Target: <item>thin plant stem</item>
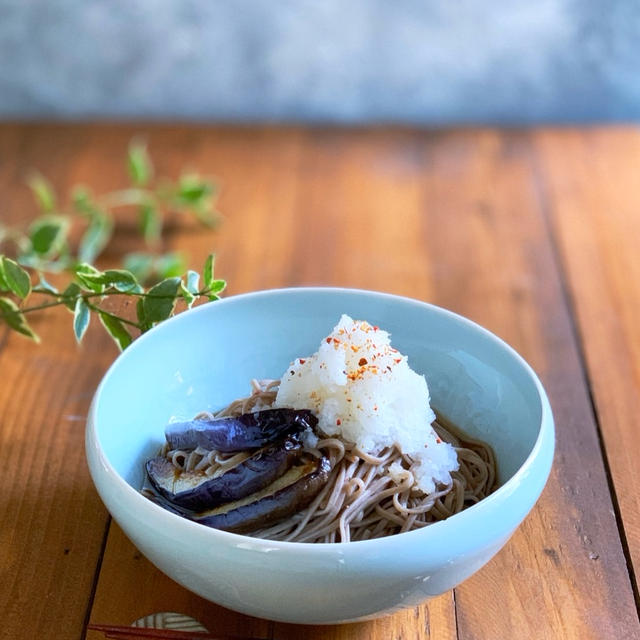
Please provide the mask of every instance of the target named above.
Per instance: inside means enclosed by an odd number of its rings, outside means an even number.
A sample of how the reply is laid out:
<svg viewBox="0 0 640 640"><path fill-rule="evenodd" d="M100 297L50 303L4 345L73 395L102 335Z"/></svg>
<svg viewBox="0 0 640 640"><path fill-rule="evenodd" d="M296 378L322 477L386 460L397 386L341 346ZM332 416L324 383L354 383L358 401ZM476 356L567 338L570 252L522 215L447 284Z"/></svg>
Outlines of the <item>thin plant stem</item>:
<svg viewBox="0 0 640 640"><path fill-rule="evenodd" d="M19 308L19 311L15 311L7 312L13 315L23 314L25 313L44 309L57 306L64 304L64 300L59 300L55 302L46 303L30 307L23 308Z"/></svg>
<svg viewBox="0 0 640 640"><path fill-rule="evenodd" d="M113 318L135 327L141 330L142 328L139 324L128 320L105 310L96 305L89 302L92 298L118 295L122 295L130 297L147 297L155 299L176 299L180 296L174 296L164 295L160 296L152 294L139 292L123 292L116 290L110 290L100 293L87 293L65 298L62 294L52 292L46 289L34 288L33 293L48 295L56 298L56 301L19 309L19 311L3 311L2 316L22 314L62 305L72 300L83 298L89 307L94 311L106 314ZM196 299L209 293L208 289L204 289L193 294Z"/></svg>
<svg viewBox="0 0 640 640"><path fill-rule="evenodd" d="M112 296L121 295L132 297L148 297L154 299L172 299L177 296L151 294L148 292L124 291L120 291L114 288L110 288L102 292L98 292L83 294L80 296L86 299L103 296ZM47 289L37 288L33 288L32 293L47 295L55 297L65 297L60 293L55 293ZM210 292L207 289L203 289L193 294L195 298L206 295Z"/></svg>
<svg viewBox="0 0 640 640"><path fill-rule="evenodd" d="M142 331L142 327L137 323L107 311L87 301L87 306L92 310L101 314L106 315L125 324L132 326Z"/></svg>

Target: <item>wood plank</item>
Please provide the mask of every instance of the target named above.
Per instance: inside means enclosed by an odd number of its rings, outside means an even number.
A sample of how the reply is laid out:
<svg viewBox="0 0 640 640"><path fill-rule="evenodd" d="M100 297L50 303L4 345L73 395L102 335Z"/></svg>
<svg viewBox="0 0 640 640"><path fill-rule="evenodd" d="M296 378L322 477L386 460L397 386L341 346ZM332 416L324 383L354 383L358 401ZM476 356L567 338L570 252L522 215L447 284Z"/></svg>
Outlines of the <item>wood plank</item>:
<svg viewBox="0 0 640 640"><path fill-rule="evenodd" d="M84 460L83 440L84 420L90 399L89 388L97 384L102 372L98 353L95 361L78 358L73 338L64 338L61 327L47 351L15 344L19 339L11 335L0 358L3 380L11 380L12 384L0 384L0 404L2 408L2 435L0 442L2 497L0 501L0 567L0 608L3 612L3 630L12 638L37 637L45 629L51 629L52 637L77 639L81 635L86 609L89 603L96 564L99 559L107 514L90 484ZM64 330L69 331L68 319L64 318Z"/></svg>
<svg viewBox="0 0 640 640"><path fill-rule="evenodd" d="M0 345L0 416L0 482L3 488L0 503L0 608L2 612L2 633L8 638L36 638L45 633L49 637L77 640L81 635L104 536L107 514L90 482L84 459L84 422L92 392L114 353L106 342L92 331L83 353L77 349L67 313L47 312L32 324L42 335L43 345L39 347L12 333ZM63 185L74 178L70 158L82 143L79 138L65 147L62 131L56 134L34 127L1 127L0 132L0 185L2 196L2 222L13 224L25 220L34 209L23 180L29 170L37 166Z"/></svg>
<svg viewBox="0 0 640 640"><path fill-rule="evenodd" d="M566 303L563 297L535 186L528 138L516 133L498 135L488 132L470 136L459 134L432 147L429 174L426 179L430 222L427 245L435 257L442 246L448 248L440 257L442 279L438 280L437 300L492 329L522 353L539 373L550 395L557 425L557 454L549 483L539 503L503 552L491 564L455 591L460 638L509 637L509 629L530 629L536 638L634 638L639 630L600 453L595 426Z"/></svg>
<svg viewBox="0 0 640 640"><path fill-rule="evenodd" d="M567 276L567 282L577 314L578 325L602 435L636 582L640 569L640 478L637 460L640 425L640 332L637 327L640 314L640 201L638 168L640 164L640 129L636 127L622 127L615 129L561 131L554 135L544 132L535 137L541 184L545 185L551 221Z"/></svg>

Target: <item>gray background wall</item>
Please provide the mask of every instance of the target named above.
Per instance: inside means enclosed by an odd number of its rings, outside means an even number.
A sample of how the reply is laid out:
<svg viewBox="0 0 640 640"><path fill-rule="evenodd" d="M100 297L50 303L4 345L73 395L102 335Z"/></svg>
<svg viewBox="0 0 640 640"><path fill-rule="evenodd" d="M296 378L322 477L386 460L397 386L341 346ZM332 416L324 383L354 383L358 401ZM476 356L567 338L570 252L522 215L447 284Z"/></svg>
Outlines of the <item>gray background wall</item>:
<svg viewBox="0 0 640 640"><path fill-rule="evenodd" d="M0 118L140 117L221 120L405 121L432 124L463 122L520 123L640 119L640 2L636 0L423 0L224 0L0 0Z"/></svg>

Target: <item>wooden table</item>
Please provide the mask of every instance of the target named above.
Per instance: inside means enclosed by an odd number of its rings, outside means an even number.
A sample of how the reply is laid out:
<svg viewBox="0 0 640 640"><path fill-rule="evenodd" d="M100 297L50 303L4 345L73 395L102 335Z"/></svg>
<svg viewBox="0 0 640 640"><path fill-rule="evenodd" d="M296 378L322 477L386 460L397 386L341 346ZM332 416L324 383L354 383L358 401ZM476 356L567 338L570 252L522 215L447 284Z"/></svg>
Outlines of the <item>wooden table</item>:
<svg viewBox="0 0 640 640"><path fill-rule="evenodd" d="M53 310L33 321L43 340L40 346L3 332L0 342L0 612L0 637L16 640L83 638L87 622L125 624L154 611L178 611L195 616L212 631L280 639L366 639L497 640L517 638L597 640L639 638L637 571L640 567L640 475L637 470L640 426L640 129L630 127L520 131L481 129L433 132L401 129L346 130L236 127L0 125L0 215L5 223L27 222L34 210L22 179L32 167L41 170L62 192L81 181L100 191L122 186L125 180L122 158L130 136L146 130L159 173L174 175L186 164L222 177L224 225L212 234L178 229L166 246L187 250L197 266L211 248L218 253L218 273L229 280L228 295L273 287L322 284L367 288L415 297L464 314L507 340L535 367L549 393L557 422L557 453L548 486L531 514L499 555L460 587L418 608L372 622L334 627L300 627L247 618L204 601L167 579L140 555L108 516L91 483L84 458L83 431L91 395L117 351L97 327L92 327L82 349L75 346L69 314Z"/></svg>

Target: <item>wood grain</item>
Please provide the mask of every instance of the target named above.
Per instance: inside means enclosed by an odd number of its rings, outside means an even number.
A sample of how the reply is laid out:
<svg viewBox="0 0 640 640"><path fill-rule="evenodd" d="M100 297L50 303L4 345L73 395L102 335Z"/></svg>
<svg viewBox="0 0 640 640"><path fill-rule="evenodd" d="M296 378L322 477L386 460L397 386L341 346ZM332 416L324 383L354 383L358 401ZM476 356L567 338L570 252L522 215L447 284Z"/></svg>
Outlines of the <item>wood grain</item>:
<svg viewBox="0 0 640 640"><path fill-rule="evenodd" d="M34 638L43 635L63 639L80 637L91 598L94 575L101 554L107 515L90 482L84 458L84 422L92 392L116 351L99 334L91 331L84 352L79 351L72 334L69 313L47 312L32 324L42 335L44 346L39 347L16 335L8 335L0 344L0 483L2 490L0 501L0 635L9 638ZM30 169L39 167L63 187L73 178L73 157L81 142L65 147L61 131L49 138L44 129L36 127L1 127L0 132L0 188L2 192L2 221L8 224L26 220L33 207L23 181Z"/></svg>
<svg viewBox="0 0 640 640"><path fill-rule="evenodd" d="M637 461L640 426L640 332L638 326L640 314L640 197L638 169L640 165L640 131L636 128L618 128L605 131L567 131L537 134L535 141L541 182L545 187L549 213L575 309L594 400L614 486L629 554L636 578L640 572L640 478Z"/></svg>
<svg viewBox="0 0 640 640"><path fill-rule="evenodd" d="M431 255L437 255L439 246L448 248L437 258L442 266L435 297L439 302L472 318L491 329L518 349L540 374L550 395L557 426L557 454L550 481L538 505L505 549L491 564L455 591L460 638L507 638L511 629L535 629L535 638L633 638L638 632L634 606L610 500L595 427L566 304L562 292L530 160L528 136L488 132L441 141L431 152L432 162L425 180L431 203Z"/></svg>
<svg viewBox="0 0 640 640"><path fill-rule="evenodd" d="M0 386L2 480L12 487L2 500L1 565L0 608L7 611L7 638L80 637L90 603L94 572L100 571L89 619L99 623L126 624L147 613L177 608L205 622L211 631L263 634L282 640L299 637L337 640L551 638L634 638L640 634L630 579L618 530L578 342L551 238L558 235L577 308L588 361L608 457L628 540L633 540L635 499L622 500L631 457L613 442L617 432L606 425L631 424L633 384L621 385L626 370L637 384L640 358L633 332L634 302L625 299L624 272L633 257L629 225L622 214L614 231L596 217L599 204L592 204L592 234L607 239L601 267L616 272L590 289L579 276L586 260L571 237L576 212L585 202L621 204L604 185L606 158L636 153L638 143L607 132L583 133L567 148L565 164L555 156L572 136L556 131L533 136L484 130L430 133L407 130L344 130L285 128L221 128L161 126L150 129L151 148L160 174L173 175L186 164L223 178L223 227L213 235L186 228L172 235L166 247L188 250L196 267L212 248L218 253L217 272L230 281L230 294L256 289L303 284L329 284L379 289L435 302L473 318L510 342L535 366L549 391L557 423L558 452L550 481L538 505L503 551L486 567L454 591L415 609L370 623L323 627L305 627L267 623L220 609L185 591L153 568L112 524L104 554L100 553L107 520L83 464L82 423L64 416L84 416L97 380L115 354L98 331L92 332L81 353L74 348L68 315L51 313L39 324L44 346L35 347L12 335L0 349L1 376L12 383ZM29 195L18 189L23 172L35 165L63 187L80 180L102 190L120 185L125 176L120 162L129 137L141 128L118 126L11 126L0 127L0 184L9 220L26 219ZM608 340L614 340L615 317L625 328L616 349L626 352L625 370L612 359L601 369L607 341L594 339L603 317L595 302L606 293L618 312L608 314ZM583 156L601 154L602 185L585 186L592 166ZM25 456L33 436L46 444L33 457ZM629 173L625 191L640 211ZM550 229L544 212L548 204L554 220ZM612 256L622 242L627 258ZM126 248L132 243L125 235L117 240ZM611 390L611 378L621 383Z"/></svg>

